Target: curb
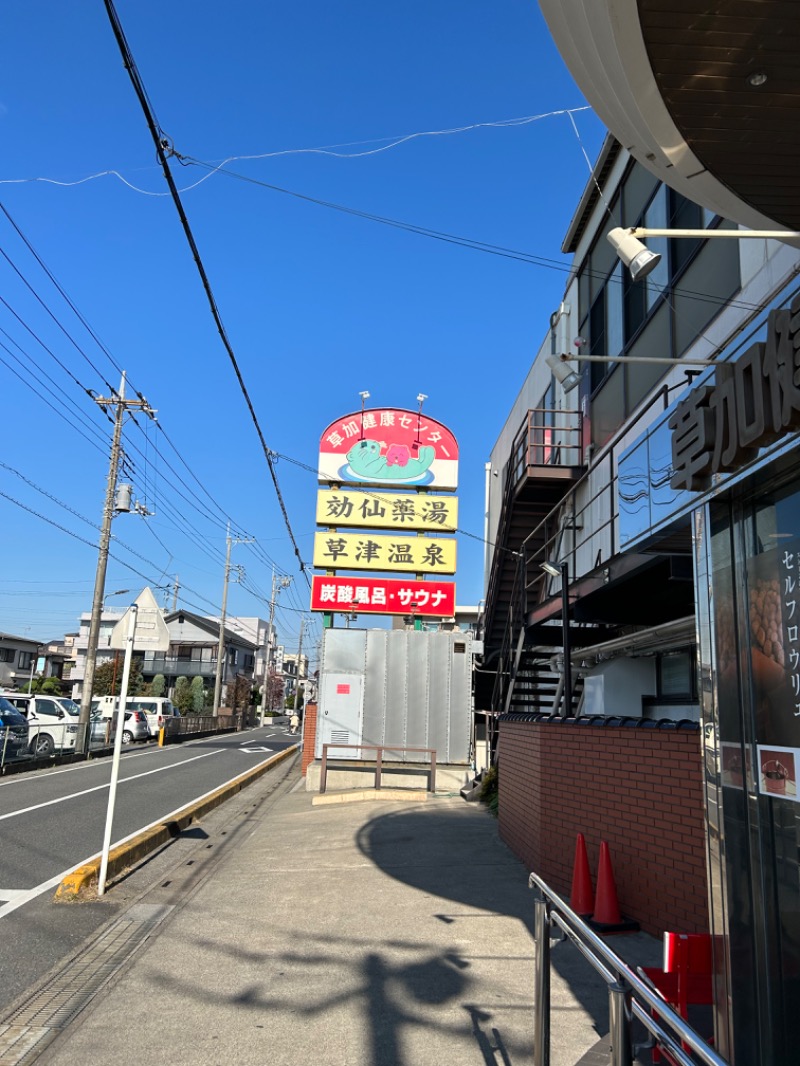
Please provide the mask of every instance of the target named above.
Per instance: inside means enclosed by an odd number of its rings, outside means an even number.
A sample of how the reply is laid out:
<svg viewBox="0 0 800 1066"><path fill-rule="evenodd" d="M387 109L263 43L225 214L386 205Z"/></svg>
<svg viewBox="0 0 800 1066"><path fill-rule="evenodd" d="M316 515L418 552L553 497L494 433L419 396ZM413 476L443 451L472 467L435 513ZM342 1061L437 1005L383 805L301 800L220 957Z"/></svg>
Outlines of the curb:
<svg viewBox="0 0 800 1066"><path fill-rule="evenodd" d="M151 852L174 839L196 820L234 796L273 767L298 751L300 746L296 745L276 754L257 768L252 769L203 798L172 813L161 823L153 826L112 849L109 853L107 877L109 881L123 870L141 860ZM55 893L55 899L59 901L71 901L98 880L102 856L99 855L90 862L73 870L63 878Z"/></svg>
<svg viewBox="0 0 800 1066"><path fill-rule="evenodd" d="M319 794L312 796L312 806L348 803L364 801L388 801L427 802L430 794L426 791L403 789L382 789L367 789Z"/></svg>

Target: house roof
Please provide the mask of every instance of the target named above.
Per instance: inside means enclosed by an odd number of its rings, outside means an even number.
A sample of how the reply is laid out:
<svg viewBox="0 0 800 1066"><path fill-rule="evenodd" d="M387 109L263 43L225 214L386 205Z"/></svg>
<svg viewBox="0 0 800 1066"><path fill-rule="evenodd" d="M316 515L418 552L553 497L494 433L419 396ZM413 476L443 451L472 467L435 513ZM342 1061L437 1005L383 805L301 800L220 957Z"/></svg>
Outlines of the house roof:
<svg viewBox="0 0 800 1066"><path fill-rule="evenodd" d="M16 643L27 644L37 648L40 646L40 642L34 639L7 633L0 632L0 640L12 641Z"/></svg>
<svg viewBox="0 0 800 1066"><path fill-rule="evenodd" d="M219 633L219 621L214 619L198 615L186 610L177 610L165 615L165 621L168 625L181 616L194 625L206 631L217 640ZM258 645L225 626L225 644L233 644L249 650L255 650Z"/></svg>

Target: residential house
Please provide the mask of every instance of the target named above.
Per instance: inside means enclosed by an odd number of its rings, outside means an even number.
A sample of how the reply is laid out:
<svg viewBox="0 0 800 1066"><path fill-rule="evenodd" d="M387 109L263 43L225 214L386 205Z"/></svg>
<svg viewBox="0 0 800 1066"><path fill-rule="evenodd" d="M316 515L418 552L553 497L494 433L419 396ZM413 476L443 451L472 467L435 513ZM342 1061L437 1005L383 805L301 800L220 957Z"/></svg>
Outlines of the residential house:
<svg viewBox="0 0 800 1066"><path fill-rule="evenodd" d="M203 679L205 689L213 695L217 668L217 653L219 642L219 620L200 616L188 611L181 610L167 613L165 619L170 638L170 647L165 655L147 652L142 657L142 673L144 681L151 681L157 675L163 675L166 682L166 693L173 696L175 685L179 677ZM225 655L222 676L223 703L227 688L241 674L254 683L257 645L242 635L241 627L233 628L225 626Z"/></svg>
<svg viewBox="0 0 800 1066"><path fill-rule="evenodd" d="M0 687L7 689L19 689L30 681L36 669L37 659L40 653L40 646L37 641L27 638L4 633L0 633Z"/></svg>

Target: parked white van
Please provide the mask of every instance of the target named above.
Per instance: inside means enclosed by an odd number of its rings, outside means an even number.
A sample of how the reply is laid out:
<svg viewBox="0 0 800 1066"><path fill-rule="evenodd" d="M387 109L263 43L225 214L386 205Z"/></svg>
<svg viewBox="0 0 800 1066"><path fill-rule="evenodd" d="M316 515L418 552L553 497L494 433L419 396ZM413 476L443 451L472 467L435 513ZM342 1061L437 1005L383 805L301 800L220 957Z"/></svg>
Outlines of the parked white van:
<svg viewBox="0 0 800 1066"><path fill-rule="evenodd" d="M126 698L126 711L136 710L144 712L147 718L148 729L152 736L157 736L159 731L163 727L169 728L170 721L180 717L180 713L169 699L160 697L136 696ZM105 696L91 702L93 707L98 706L102 717L109 717L113 714L117 699L115 696Z"/></svg>
<svg viewBox="0 0 800 1066"><path fill-rule="evenodd" d="M56 698L42 695L30 695L14 691L0 693L5 698L25 716L28 721L29 731L29 750L37 757L48 757L57 752L75 750L79 731L79 709L73 704L71 708L64 705Z"/></svg>

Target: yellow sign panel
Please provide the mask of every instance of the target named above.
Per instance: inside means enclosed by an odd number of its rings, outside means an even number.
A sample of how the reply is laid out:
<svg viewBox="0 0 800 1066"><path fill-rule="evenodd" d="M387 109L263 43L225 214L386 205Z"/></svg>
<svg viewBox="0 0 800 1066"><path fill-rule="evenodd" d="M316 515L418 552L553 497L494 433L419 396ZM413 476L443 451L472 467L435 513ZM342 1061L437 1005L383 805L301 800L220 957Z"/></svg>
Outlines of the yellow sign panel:
<svg viewBox="0 0 800 1066"><path fill-rule="evenodd" d="M368 533L342 533L330 531L315 533L313 563L314 567L330 570L370 570L384 572L398 571L425 574L454 574L456 569L456 539L407 536L398 532L393 535L372 535Z"/></svg>
<svg viewBox="0 0 800 1066"><path fill-rule="evenodd" d="M345 488L341 490L322 490L318 491L316 521L318 525L375 529L408 530L422 530L445 533L454 533L457 527L458 509L457 497L452 496L389 492L378 489L371 491L352 490Z"/></svg>

